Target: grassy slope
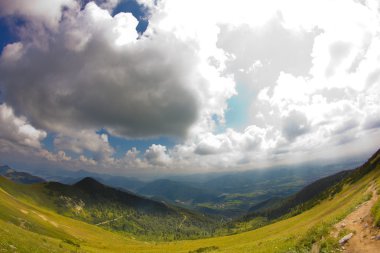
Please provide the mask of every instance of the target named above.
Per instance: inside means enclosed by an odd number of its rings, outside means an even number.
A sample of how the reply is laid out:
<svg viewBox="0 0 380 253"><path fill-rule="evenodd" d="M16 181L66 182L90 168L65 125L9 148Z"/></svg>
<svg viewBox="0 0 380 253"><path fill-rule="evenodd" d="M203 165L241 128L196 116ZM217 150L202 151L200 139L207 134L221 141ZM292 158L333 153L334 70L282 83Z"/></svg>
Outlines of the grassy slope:
<svg viewBox="0 0 380 253"><path fill-rule="evenodd" d="M374 205L371 210L372 214L374 218L374 225L377 225L375 226L380 227L380 198ZM378 194L380 194L380 176L376 181L377 184ZM376 158L379 159L380 159L380 153L379 153Z"/></svg>
<svg viewBox="0 0 380 253"><path fill-rule="evenodd" d="M38 189L34 190L24 186L15 185L4 179L0 180L0 185L4 190L0 190L0 250L13 251L10 245L16 246L19 252L66 252L76 248L75 243L80 245L79 251L90 252L185 252L213 246L219 249L215 252L284 252L294 248L312 226L325 222L330 223L341 217L354 207L358 202L362 200L366 189L374 178L380 178L380 169L378 165L376 169L351 186L344 187L343 191L330 200L325 201L311 209L299 215L261 228L256 230L235 235L198 240L180 241L166 243L144 242L133 240L130 236L109 232L95 226L61 216L35 203L27 195L32 194L39 194Z"/></svg>

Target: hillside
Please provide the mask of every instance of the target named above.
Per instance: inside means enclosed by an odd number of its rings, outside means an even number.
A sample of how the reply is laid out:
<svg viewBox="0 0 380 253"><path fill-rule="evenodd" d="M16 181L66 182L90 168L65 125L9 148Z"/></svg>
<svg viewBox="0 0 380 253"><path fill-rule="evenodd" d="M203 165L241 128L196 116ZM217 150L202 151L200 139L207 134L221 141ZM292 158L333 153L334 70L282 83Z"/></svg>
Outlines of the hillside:
<svg viewBox="0 0 380 253"><path fill-rule="evenodd" d="M228 236L216 237L205 239L168 242L142 241L133 239L129 233L116 233L57 214L46 201L45 205L37 204L34 199L28 196L33 195L41 199L50 197L41 192L45 184L29 186L15 184L3 178L0 178L0 248L10 252L15 246L19 252L65 252L76 249L83 252L221 252L308 252L317 241L322 253L337 247L339 238L333 237L329 232L334 230L333 225L350 213L361 203L371 198L369 187L380 187L380 176L379 153L352 173L350 177L342 181L342 187L309 209L297 215L255 230ZM376 190L371 194L377 194Z"/></svg>
<svg viewBox="0 0 380 253"><path fill-rule="evenodd" d="M81 220L90 223L99 225L112 230L128 232L143 239L170 240L192 238L197 238L211 235L218 225L218 223L209 218L187 210L143 197L134 194L123 190L117 189L104 185L92 178L85 178L80 181L72 185L67 185L54 182L44 183L43 188L48 198L53 204L54 210L63 215Z"/></svg>
<svg viewBox="0 0 380 253"><path fill-rule="evenodd" d="M21 185L15 184L3 178L3 182L8 182L1 185L7 192L18 198L24 199L38 205L44 206L57 213L62 215L80 220L115 231L126 232L143 239L168 240L173 240L206 237L211 236L220 224L214 220L210 218L182 208L165 204L121 190L106 186L91 178L86 178L72 185L67 185L55 182L49 182L40 184L28 185Z"/></svg>
<svg viewBox="0 0 380 253"><path fill-rule="evenodd" d="M295 215L309 209L323 200L333 196L338 192L340 192L344 185L348 183L354 183L375 168L378 162L378 158L380 151L377 151L366 163L356 169L343 171L337 173L327 177L322 178L308 185L295 194L289 197L281 199L265 201L250 208L248 214L243 219L248 220L255 217L265 217L269 219L275 219L285 215Z"/></svg>
<svg viewBox="0 0 380 253"><path fill-rule="evenodd" d="M267 201L262 202L250 208L247 217L262 216L272 219L277 218L290 212L302 212L302 210L309 208L316 203L322 199L327 197L327 194L333 194L339 190L339 185L336 185L344 179L348 177L354 171L343 171L333 175L320 179L308 185L295 194L289 197L285 198L271 199ZM324 192L329 189L331 191L327 193ZM335 189L331 188L335 186ZM298 208L301 210L296 210Z"/></svg>

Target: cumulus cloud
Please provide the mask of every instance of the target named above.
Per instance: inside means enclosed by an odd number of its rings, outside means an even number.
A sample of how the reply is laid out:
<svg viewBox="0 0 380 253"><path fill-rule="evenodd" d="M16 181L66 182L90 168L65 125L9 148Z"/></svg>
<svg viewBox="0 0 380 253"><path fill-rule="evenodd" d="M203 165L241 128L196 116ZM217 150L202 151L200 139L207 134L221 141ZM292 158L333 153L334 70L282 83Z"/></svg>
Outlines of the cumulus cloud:
<svg viewBox="0 0 380 253"><path fill-rule="evenodd" d="M76 153L81 154L85 151L91 151L94 155L94 161L102 161L106 159L110 159L113 153L114 153L114 149L110 146L108 140L108 135L104 134L99 135L94 132L86 130L81 130L83 131L72 132L64 134L66 135L60 134L54 139L54 144L57 149L62 150L67 150L72 151Z"/></svg>
<svg viewBox="0 0 380 253"><path fill-rule="evenodd" d="M167 153L167 149L165 146L153 144L145 151L144 156L146 160L150 163L154 165L161 165L159 166L167 165L171 160L168 154Z"/></svg>
<svg viewBox="0 0 380 253"><path fill-rule="evenodd" d="M84 10L71 19L64 20L60 23L58 39L52 40L47 51L29 44L21 56L15 53L14 45L5 48L2 55L0 69L2 85L7 101L19 112L25 113L36 126L58 132L63 128L106 128L114 134L131 137L144 137L162 135L184 136L190 125L197 120L199 108L196 93L193 88L202 84L208 85L203 77L194 69L197 65L197 59L191 46L166 33L150 38L144 38L137 41L136 20L131 14L122 13L112 17L93 3L88 3Z"/></svg>
<svg viewBox="0 0 380 253"><path fill-rule="evenodd" d="M65 152L61 150L57 153L55 154L50 152L46 150L42 150L38 152L38 156L39 156L43 158L48 160L49 161L58 162L71 161L72 158L69 156L67 156Z"/></svg>
<svg viewBox="0 0 380 253"><path fill-rule="evenodd" d="M30 124L25 117L17 117L14 113L13 109L5 104L0 104L0 139L1 139L21 145L37 148L41 148L41 141L48 135L45 131L37 129Z"/></svg>
<svg viewBox="0 0 380 253"><path fill-rule="evenodd" d="M2 0L0 2L0 16L11 17L16 17L23 18L31 22L35 23L37 22L52 28L56 28L57 27L62 15L62 9L67 8L72 8L77 6L77 2L74 0L58 0L54 1L36 0L32 2L26 2L22 0L14 0L10 1Z"/></svg>

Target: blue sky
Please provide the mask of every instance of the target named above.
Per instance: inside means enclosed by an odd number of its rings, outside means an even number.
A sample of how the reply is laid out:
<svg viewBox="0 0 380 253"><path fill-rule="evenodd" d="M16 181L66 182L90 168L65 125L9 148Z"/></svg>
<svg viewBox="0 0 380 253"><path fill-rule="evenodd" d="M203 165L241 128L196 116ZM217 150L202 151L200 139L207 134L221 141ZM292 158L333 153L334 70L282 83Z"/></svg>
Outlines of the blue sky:
<svg viewBox="0 0 380 253"><path fill-rule="evenodd" d="M228 108L226 112L226 122L225 127L231 128L242 131L247 125L249 121L249 109L251 101L254 96L253 92L250 90L243 84L239 85L239 83L236 88L237 94L229 99L227 103L228 103Z"/></svg>
<svg viewBox="0 0 380 253"><path fill-rule="evenodd" d="M137 31L142 34L146 29L149 23L148 17L147 14L147 9L142 5L133 0L124 0L119 3L113 11L113 15L116 15L117 13L124 12L130 12L138 19L139 23L137 27L136 28Z"/></svg>
<svg viewBox="0 0 380 253"><path fill-rule="evenodd" d="M0 45L1 49L9 43L13 42L15 41L15 37L11 32L9 27L4 18L0 18Z"/></svg>

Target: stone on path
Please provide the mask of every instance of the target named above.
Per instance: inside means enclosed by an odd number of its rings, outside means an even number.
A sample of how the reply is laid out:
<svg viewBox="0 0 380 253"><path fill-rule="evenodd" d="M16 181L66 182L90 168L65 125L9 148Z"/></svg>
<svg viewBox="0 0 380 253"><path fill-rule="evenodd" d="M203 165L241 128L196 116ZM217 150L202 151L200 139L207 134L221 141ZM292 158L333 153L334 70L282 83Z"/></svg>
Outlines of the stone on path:
<svg viewBox="0 0 380 253"><path fill-rule="evenodd" d="M352 238L353 234L354 233L350 233L346 235L339 240L339 244L343 245L344 244Z"/></svg>

